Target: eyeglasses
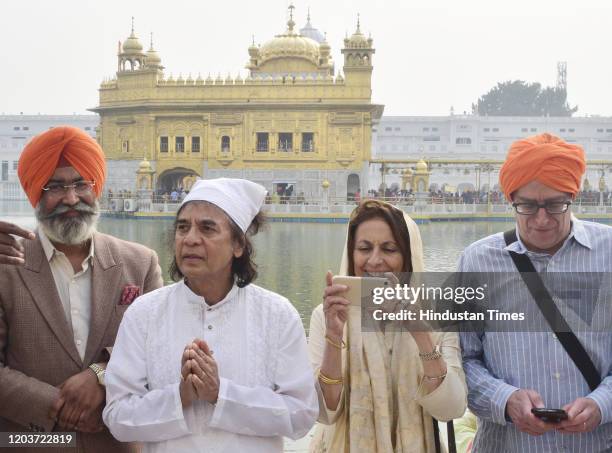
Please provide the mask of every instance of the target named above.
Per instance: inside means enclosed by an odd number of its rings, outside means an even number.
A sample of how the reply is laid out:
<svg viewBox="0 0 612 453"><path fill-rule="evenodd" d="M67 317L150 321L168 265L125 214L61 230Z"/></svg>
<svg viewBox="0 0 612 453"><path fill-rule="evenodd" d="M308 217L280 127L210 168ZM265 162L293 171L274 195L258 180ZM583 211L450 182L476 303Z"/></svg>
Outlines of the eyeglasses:
<svg viewBox="0 0 612 453"><path fill-rule="evenodd" d="M52 183L41 189L49 194L56 195L62 195L67 194L68 190L73 189L77 195L86 195L90 193L95 185L95 181L77 181L67 185L59 183Z"/></svg>
<svg viewBox="0 0 612 453"><path fill-rule="evenodd" d="M523 215L533 215L537 213L540 208L544 208L547 213L552 215L565 213L573 202L569 200L565 201L552 201L541 204L531 202L519 203L513 203L512 205L518 214Z"/></svg>

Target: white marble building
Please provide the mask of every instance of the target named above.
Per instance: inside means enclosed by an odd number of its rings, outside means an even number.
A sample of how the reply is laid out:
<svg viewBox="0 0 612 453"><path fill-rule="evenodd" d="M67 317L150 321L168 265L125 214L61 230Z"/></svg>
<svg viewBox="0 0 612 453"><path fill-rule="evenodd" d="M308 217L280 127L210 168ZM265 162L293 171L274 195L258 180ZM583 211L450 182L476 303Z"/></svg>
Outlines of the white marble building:
<svg viewBox="0 0 612 453"><path fill-rule="evenodd" d="M497 184L499 163L504 160L510 144L520 138L545 132L560 136L567 141L582 145L590 164L587 173L588 185L596 189L603 169L607 180L612 187L612 117L484 117L473 115L451 115L447 116L383 116L373 132L372 159L399 160L417 160L421 158L428 162L431 173L430 184L435 184L440 188L444 183L459 189L486 189L490 180L492 188ZM370 186L375 189L381 182L380 165L372 164L370 172ZM400 176L392 172L384 176L386 185L400 184Z"/></svg>

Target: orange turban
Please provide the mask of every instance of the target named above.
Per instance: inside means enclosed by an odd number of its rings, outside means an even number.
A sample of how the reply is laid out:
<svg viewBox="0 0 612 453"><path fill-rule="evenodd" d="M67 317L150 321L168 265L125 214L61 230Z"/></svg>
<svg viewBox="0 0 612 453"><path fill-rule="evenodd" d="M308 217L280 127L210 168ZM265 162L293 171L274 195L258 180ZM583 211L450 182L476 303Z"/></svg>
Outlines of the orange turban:
<svg viewBox="0 0 612 453"><path fill-rule="evenodd" d="M524 185L535 180L558 191L569 193L575 195L580 190L581 180L586 168L584 150L578 145L572 145L553 135L545 133L516 141L511 145L506 160L500 169L499 178L501 187L507 200L511 201L511 194Z"/></svg>
<svg viewBox="0 0 612 453"><path fill-rule="evenodd" d="M97 197L101 194L106 175L105 158L103 151L97 142L81 129L69 126L60 126L51 129L34 137L25 147L19 160L18 169L18 176L22 186L32 206L36 207L42 195L42 189L47 183L55 171L62 156L86 180L95 180L94 190Z"/></svg>

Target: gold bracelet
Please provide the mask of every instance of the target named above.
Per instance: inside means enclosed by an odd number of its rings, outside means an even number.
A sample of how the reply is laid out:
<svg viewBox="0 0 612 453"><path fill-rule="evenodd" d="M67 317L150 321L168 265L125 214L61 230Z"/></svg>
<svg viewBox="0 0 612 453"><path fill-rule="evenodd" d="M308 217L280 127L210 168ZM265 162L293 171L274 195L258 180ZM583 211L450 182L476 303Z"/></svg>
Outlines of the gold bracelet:
<svg viewBox="0 0 612 453"><path fill-rule="evenodd" d="M423 378L428 381L435 381L442 380L447 376L447 372L444 373L444 374L437 376L430 376L424 375Z"/></svg>
<svg viewBox="0 0 612 453"><path fill-rule="evenodd" d="M343 378L335 379L330 378L326 376L319 370L318 375L320 379L324 384L331 385L338 385L343 384Z"/></svg>
<svg viewBox="0 0 612 453"><path fill-rule="evenodd" d="M422 361L427 361L436 360L442 358L441 349L440 345L435 345L433 351L431 352L425 353L419 352L419 356Z"/></svg>
<svg viewBox="0 0 612 453"><path fill-rule="evenodd" d="M327 335L326 334L325 339L326 341L333 346L338 349L345 349L346 347L346 345L343 339L340 340L340 343L336 342L333 340Z"/></svg>

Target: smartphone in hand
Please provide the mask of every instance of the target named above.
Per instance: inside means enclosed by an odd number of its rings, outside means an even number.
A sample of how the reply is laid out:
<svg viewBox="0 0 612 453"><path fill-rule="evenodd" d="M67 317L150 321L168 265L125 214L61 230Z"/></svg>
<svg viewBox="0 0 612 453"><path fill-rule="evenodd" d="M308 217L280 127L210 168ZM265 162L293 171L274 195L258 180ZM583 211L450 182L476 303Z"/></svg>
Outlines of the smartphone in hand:
<svg viewBox="0 0 612 453"><path fill-rule="evenodd" d="M550 423L558 423L564 420L568 420L568 415L566 411L562 409L540 408L532 408L531 411L534 415L543 421Z"/></svg>
<svg viewBox="0 0 612 453"><path fill-rule="evenodd" d="M374 294L375 288L384 288L390 286L390 283L388 279L384 277L366 277L344 276L334 276L332 280L333 284L341 284L347 286L349 290L342 296L351 302L351 306L368 306L372 304L372 298Z"/></svg>

